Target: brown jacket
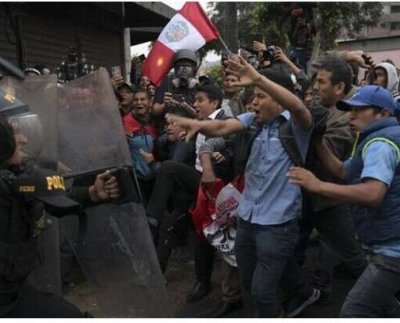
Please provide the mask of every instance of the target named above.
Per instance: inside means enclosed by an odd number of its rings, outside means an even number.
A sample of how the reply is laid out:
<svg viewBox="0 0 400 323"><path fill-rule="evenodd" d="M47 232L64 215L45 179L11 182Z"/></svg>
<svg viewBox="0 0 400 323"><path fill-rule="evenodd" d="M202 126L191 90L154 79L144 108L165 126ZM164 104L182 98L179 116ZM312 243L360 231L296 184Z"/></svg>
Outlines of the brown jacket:
<svg viewBox="0 0 400 323"><path fill-rule="evenodd" d="M323 141L327 146L339 159L343 161L349 158L352 151L354 140L354 136L351 131L349 123L350 123L350 113L338 110L335 105L329 109L325 133L323 137ZM317 212L338 205L344 204L342 202L315 194L311 195L314 211ZM317 159L313 168L313 172L317 177L323 181L331 182L341 184L343 184L343 182L326 171ZM346 96L344 99L350 98L355 92L355 87Z"/></svg>

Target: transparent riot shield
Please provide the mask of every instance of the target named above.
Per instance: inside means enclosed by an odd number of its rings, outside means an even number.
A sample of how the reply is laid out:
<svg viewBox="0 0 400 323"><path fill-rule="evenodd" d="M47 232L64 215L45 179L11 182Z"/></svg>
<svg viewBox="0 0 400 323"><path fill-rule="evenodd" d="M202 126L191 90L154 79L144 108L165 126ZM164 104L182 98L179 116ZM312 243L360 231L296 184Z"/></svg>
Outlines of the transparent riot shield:
<svg viewBox="0 0 400 323"><path fill-rule="evenodd" d="M50 75L46 76L39 76L21 81L8 77L1 80L0 86L12 97L14 97L28 105L30 110L34 114L23 114L17 117L10 118L10 122L14 124L14 130L17 136L23 136L26 140L23 152L26 161L32 163L38 164L42 167L47 168L56 168L57 154L57 79L55 75ZM40 264L32 273L29 278L30 283L37 288L43 291L57 294L61 294L61 282L59 248L59 240L58 219L49 215L45 220L49 222L48 229L38 234L37 243L37 248L39 255ZM37 221L44 221L40 214Z"/></svg>
<svg viewBox="0 0 400 323"><path fill-rule="evenodd" d="M86 209L86 217L80 220L80 231L78 240L70 239L76 256L83 271L91 284L87 293L89 303L94 306L88 310L96 317L170 317L171 313L168 305L165 283L160 269L143 207L137 194L135 198L117 202L104 203ZM104 68L94 73L69 82L65 84L59 106L58 128L59 134L59 160L73 172L67 176L72 177L75 186L87 185L80 180L82 174L108 168L113 169L124 166L131 170L132 176L124 175L124 181L129 180L131 191L135 190L134 179L129 152L116 100L108 74Z"/></svg>

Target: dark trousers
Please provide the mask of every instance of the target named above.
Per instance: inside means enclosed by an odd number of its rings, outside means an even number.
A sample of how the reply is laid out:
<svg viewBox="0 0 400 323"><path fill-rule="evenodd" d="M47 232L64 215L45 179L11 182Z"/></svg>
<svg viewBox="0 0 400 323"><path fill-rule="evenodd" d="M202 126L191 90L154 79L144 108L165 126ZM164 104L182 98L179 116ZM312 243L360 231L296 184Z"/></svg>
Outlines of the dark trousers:
<svg viewBox="0 0 400 323"><path fill-rule="evenodd" d="M320 290L329 290L330 288L334 267L342 260L347 269L351 272L354 277L358 277L363 271L367 264L359 244L355 236L353 219L349 207L345 205L340 205L314 213L312 207L311 201L304 199L308 202L303 205L303 215L300 224L300 239L296 249L296 257L301 259L305 251L308 241L309 235L314 227L317 229L321 236L321 242L318 259L318 263L313 276L313 285Z"/></svg>
<svg viewBox="0 0 400 323"><path fill-rule="evenodd" d="M211 277L213 272L216 249L205 240L196 236L194 241L195 251L195 271L197 280L206 284L211 284ZM223 302L230 303L234 303L241 300L241 289L238 271L237 268L230 265L223 260L221 269L222 271L221 281L222 297Z"/></svg>
<svg viewBox="0 0 400 323"><path fill-rule="evenodd" d="M187 242L187 238L189 234L191 223L190 214L189 216L188 211L189 205L184 208L176 207L170 212L165 214L167 215L162 222L160 226L159 231L158 242L156 248L158 258L161 268L162 272L165 273L172 250L183 243L183 242Z"/></svg>
<svg viewBox="0 0 400 323"><path fill-rule="evenodd" d="M211 284L211 276L213 271L214 265L214 254L216 249L210 245L208 241L197 236L194 237L195 257L195 271L197 280L206 284Z"/></svg>
<svg viewBox="0 0 400 323"><path fill-rule="evenodd" d="M162 165L157 174L153 190L147 205L147 215L161 221L164 217L169 202L178 191L183 191L193 196L194 200L197 193L198 187L200 183L201 173L195 169L195 168L182 163L171 161L165 161Z"/></svg>
<svg viewBox="0 0 400 323"><path fill-rule="evenodd" d="M349 207L345 205L340 205L332 208L317 212L313 217L314 225L320 233L322 239L332 250L325 248L326 252L332 255L323 257L324 261L320 263L314 276L314 284L322 290L329 288L334 267L338 263L334 262L335 254L339 255L345 266L351 273L354 277L358 277L364 270L367 264L360 246L355 235L353 219Z"/></svg>
<svg viewBox="0 0 400 323"><path fill-rule="evenodd" d="M341 317L368 318L384 318L382 317L396 318L400 318L400 302L394 297L400 290L400 258L387 257L382 255L371 255L369 264L363 273L348 294L341 310Z"/></svg>
<svg viewBox="0 0 400 323"><path fill-rule="evenodd" d="M223 260L222 263L222 282L221 280L222 298L223 302L228 303L233 303L241 301L241 288L238 269L237 267L232 266Z"/></svg>
<svg viewBox="0 0 400 323"><path fill-rule="evenodd" d="M235 248L240 278L243 286L246 290L250 291L257 317L279 317L281 310L281 306L278 294L278 287L281 287L287 296L294 295L304 284L294 256L294 250L299 238L298 220L294 220L278 225L261 225L255 224L239 219Z"/></svg>
<svg viewBox="0 0 400 323"><path fill-rule="evenodd" d="M20 292L14 307L4 316L8 318L83 318L86 316L78 310L75 306L52 294L46 294L26 285L22 289Z"/></svg>

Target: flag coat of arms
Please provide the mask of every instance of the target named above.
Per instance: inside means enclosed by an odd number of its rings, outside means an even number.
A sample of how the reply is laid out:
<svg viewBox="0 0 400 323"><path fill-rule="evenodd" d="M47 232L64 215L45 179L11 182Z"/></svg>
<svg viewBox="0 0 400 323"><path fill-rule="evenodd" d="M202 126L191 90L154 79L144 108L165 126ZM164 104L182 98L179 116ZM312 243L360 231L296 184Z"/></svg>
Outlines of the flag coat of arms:
<svg viewBox="0 0 400 323"><path fill-rule="evenodd" d="M208 18L198 2L187 2L182 8L170 21L162 31L149 54L142 68L142 74L147 76L156 86L160 86L163 80L168 73L172 66L173 59L177 51L183 49L187 49L195 51L202 47L207 43L219 38L219 33L217 29Z"/></svg>

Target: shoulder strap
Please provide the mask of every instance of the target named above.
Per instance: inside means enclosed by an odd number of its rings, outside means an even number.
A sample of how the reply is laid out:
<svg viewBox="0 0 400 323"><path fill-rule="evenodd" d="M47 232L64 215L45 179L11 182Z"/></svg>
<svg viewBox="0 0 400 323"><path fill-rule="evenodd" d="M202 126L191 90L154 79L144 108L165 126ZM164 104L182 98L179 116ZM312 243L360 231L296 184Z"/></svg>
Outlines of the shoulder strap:
<svg viewBox="0 0 400 323"><path fill-rule="evenodd" d="M279 138L282 145L286 152L289 156L295 166L304 167L304 162L297 145L290 122L283 118L280 119L281 123L279 129ZM259 128L250 139L248 145L247 151L247 155L245 160L244 167L246 166L251 151L252 145L255 139L263 128Z"/></svg>
<svg viewBox="0 0 400 323"><path fill-rule="evenodd" d="M291 122L283 118L280 118L281 122L279 129L279 138L282 145L286 152L289 156L295 166L304 167L304 161L301 155L296 141L294 136L292 127Z"/></svg>

